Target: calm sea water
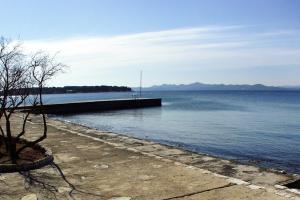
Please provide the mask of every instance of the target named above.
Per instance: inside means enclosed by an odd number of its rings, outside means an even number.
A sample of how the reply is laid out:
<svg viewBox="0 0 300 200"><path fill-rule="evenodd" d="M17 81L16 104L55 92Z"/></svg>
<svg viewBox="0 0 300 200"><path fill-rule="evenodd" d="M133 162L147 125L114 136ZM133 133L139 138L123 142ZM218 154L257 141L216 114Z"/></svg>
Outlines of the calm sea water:
<svg viewBox="0 0 300 200"><path fill-rule="evenodd" d="M93 113L59 116L55 116L56 118L86 125L91 127L114 132L176 146L194 151L232 159L241 162L255 162L262 167L270 167L295 173L300 173L300 92L293 91L198 91L196 92L144 92L144 97L161 97L163 101L162 107L139 109ZM88 94L46 95L46 102L51 103L87 100L122 98L130 97L132 93L92 93Z"/></svg>

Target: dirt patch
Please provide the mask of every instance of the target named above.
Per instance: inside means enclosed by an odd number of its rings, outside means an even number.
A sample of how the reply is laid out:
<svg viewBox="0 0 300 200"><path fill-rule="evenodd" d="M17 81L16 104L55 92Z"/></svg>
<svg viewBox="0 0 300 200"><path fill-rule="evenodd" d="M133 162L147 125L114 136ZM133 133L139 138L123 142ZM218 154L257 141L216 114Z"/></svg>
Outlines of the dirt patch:
<svg viewBox="0 0 300 200"><path fill-rule="evenodd" d="M17 163L18 165L30 163L34 162L46 157L45 152L43 149L36 147L27 147L22 151L20 152L19 157L17 160ZM0 165L3 164L11 164L12 162L5 148L5 145L1 145L0 148ZM17 150L21 148L24 144L23 143L21 144L17 144L16 147Z"/></svg>

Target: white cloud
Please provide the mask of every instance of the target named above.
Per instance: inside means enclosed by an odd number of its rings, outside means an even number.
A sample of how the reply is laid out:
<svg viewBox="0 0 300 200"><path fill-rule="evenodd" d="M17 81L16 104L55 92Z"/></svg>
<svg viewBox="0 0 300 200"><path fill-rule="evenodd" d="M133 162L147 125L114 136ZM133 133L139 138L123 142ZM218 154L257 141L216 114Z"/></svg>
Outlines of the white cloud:
<svg viewBox="0 0 300 200"><path fill-rule="evenodd" d="M60 84L76 84L75 79L82 84L92 84L103 84L102 80L107 81L106 73L113 74L113 71L120 70L124 72L124 76L132 77L131 73L141 67L147 70L156 70L158 72L164 73L163 67L172 68L205 68L236 68L258 66L291 65L300 65L300 44L296 47L290 48L288 44L283 47L276 44L276 37L282 40L282 37L296 32L289 31L259 32L252 33L245 31L243 26L209 26L207 27L185 28L170 30L106 37L71 38L56 40L47 40L25 41L24 44L27 51L45 50L52 54L59 51L59 60L70 66L71 73L64 74L64 81ZM266 36L275 36L271 42L271 47L262 47L266 39ZM85 77L86 80L80 80L80 77ZM299 40L299 34L294 34ZM118 80L114 82L118 85Z"/></svg>

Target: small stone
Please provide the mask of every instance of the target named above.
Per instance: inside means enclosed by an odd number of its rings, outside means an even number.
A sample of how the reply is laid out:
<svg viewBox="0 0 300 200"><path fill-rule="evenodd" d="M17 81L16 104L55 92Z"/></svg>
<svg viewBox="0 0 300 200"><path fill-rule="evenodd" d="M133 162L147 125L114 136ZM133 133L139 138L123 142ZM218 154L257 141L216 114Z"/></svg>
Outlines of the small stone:
<svg viewBox="0 0 300 200"><path fill-rule="evenodd" d="M151 176L147 175L139 175L138 178L140 180L147 181L152 179L156 176L149 175Z"/></svg>
<svg viewBox="0 0 300 200"><path fill-rule="evenodd" d="M283 190L288 188L286 186L278 185L273 186L278 189L279 189Z"/></svg>
<svg viewBox="0 0 300 200"><path fill-rule="evenodd" d="M79 157L71 156L70 154L66 153L59 153L55 155L58 161L66 162L70 162L75 160L79 160L80 159Z"/></svg>
<svg viewBox="0 0 300 200"><path fill-rule="evenodd" d="M264 188L263 187L255 185L249 185L248 187L251 189L255 190L260 189Z"/></svg>
<svg viewBox="0 0 300 200"><path fill-rule="evenodd" d="M237 185L251 185L249 183L240 179L232 178L228 178L227 180L232 183L236 184Z"/></svg>
<svg viewBox="0 0 300 200"><path fill-rule="evenodd" d="M299 191L296 189L287 189L287 191L300 195L300 191Z"/></svg>
<svg viewBox="0 0 300 200"><path fill-rule="evenodd" d="M108 200L131 200L131 197L113 197L115 198L111 198Z"/></svg>
<svg viewBox="0 0 300 200"><path fill-rule="evenodd" d="M186 166L187 169L196 169L196 167L192 166Z"/></svg>
<svg viewBox="0 0 300 200"><path fill-rule="evenodd" d="M129 159L139 159L139 156L130 156Z"/></svg>
<svg viewBox="0 0 300 200"><path fill-rule="evenodd" d="M105 169L109 168L109 166L104 164L103 164L99 166L101 167L99 168Z"/></svg>
<svg viewBox="0 0 300 200"><path fill-rule="evenodd" d="M63 193L71 191L71 188L67 187L59 187L58 190L59 193Z"/></svg>
<svg viewBox="0 0 300 200"><path fill-rule="evenodd" d="M215 160L215 158L206 156L203 156L202 159L204 161L210 161Z"/></svg>
<svg viewBox="0 0 300 200"><path fill-rule="evenodd" d="M37 198L36 194L32 194L34 193L30 194L29 194L21 198L21 200L37 200Z"/></svg>
<svg viewBox="0 0 300 200"><path fill-rule="evenodd" d="M77 146L76 147L76 148L81 149L87 149L89 147L86 145L79 145Z"/></svg>
<svg viewBox="0 0 300 200"><path fill-rule="evenodd" d="M175 162L173 163L177 166L182 166L183 164L179 162Z"/></svg>
<svg viewBox="0 0 300 200"><path fill-rule="evenodd" d="M155 164L154 163L153 168L157 169L162 167L162 165Z"/></svg>

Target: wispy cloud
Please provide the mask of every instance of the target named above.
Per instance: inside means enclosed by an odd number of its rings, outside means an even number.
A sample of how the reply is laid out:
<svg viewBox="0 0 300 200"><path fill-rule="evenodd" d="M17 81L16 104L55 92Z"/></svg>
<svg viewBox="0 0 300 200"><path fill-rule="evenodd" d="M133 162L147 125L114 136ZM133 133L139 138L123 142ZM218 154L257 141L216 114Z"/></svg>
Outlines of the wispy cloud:
<svg viewBox="0 0 300 200"><path fill-rule="evenodd" d="M300 30L275 30L277 31L263 32L256 34L259 36L267 36L265 37L272 36L296 36L296 37L298 36L299 38Z"/></svg>
<svg viewBox="0 0 300 200"><path fill-rule="evenodd" d="M202 69L237 68L262 66L287 65L300 65L300 45L289 44L291 39L296 41L300 41L300 34L292 30L279 30L265 32L253 31L247 32L247 27L241 26L208 26L206 27L184 28L169 30L124 35L107 37L91 37L69 38L55 40L49 39L45 40L25 41L24 44L27 51L43 50L53 53L59 52L59 59L70 66L71 73L65 75L65 84L76 84L73 80L82 76L87 77L90 82L85 84L100 84L99 79L106 81L105 73L113 74L114 70L128 71L128 74L123 74L130 77L130 73L141 68L145 70L155 70L159 73L167 73L165 68L174 69ZM282 45L282 40L290 40L286 44ZM94 75L99 73L99 77Z"/></svg>

